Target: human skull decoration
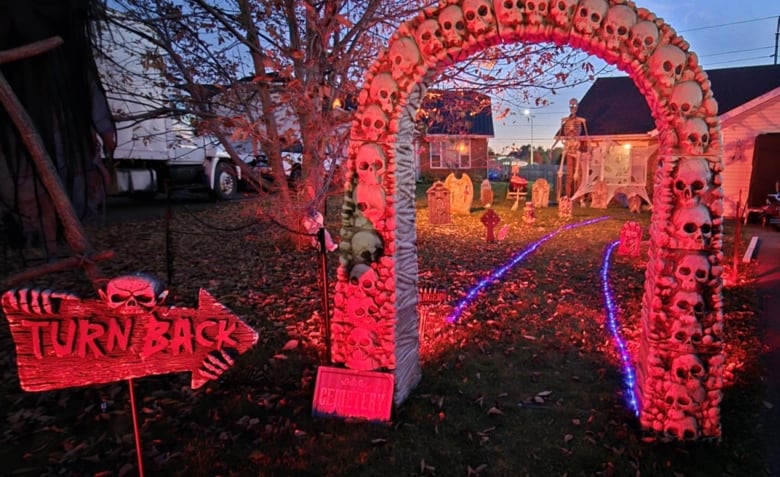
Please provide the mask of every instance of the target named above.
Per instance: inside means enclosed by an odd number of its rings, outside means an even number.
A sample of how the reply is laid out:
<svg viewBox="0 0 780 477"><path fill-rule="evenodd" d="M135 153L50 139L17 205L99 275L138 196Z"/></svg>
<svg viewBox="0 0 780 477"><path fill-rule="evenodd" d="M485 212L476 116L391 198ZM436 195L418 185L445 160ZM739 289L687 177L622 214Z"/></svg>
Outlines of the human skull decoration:
<svg viewBox="0 0 780 477"><path fill-rule="evenodd" d="M710 187L711 177L711 171L707 160L700 157L685 157L680 160L674 174L673 191L677 199L678 206L689 207L700 204L708 191Z"/></svg>
<svg viewBox="0 0 780 477"><path fill-rule="evenodd" d="M674 273L675 278L680 289L689 292L695 292L703 289L710 277L711 264L706 256L699 254L686 254L680 258L676 265Z"/></svg>
<svg viewBox="0 0 780 477"><path fill-rule="evenodd" d="M362 327L354 327L347 336L346 343L348 351L347 357L344 364L349 368L361 371L367 371L379 368L380 361L377 356L380 349L378 337L375 332L370 329Z"/></svg>
<svg viewBox="0 0 780 477"><path fill-rule="evenodd" d="M359 183L355 186L354 199L357 209L360 210L364 217L370 221L373 226L377 227L378 223L385 215L387 203L386 198L386 193L384 189L381 185L368 183L369 184Z"/></svg>
<svg viewBox="0 0 780 477"><path fill-rule="evenodd" d="M549 7L549 17L552 23L555 25L556 29L567 32L572 25L577 5L577 0L552 0Z"/></svg>
<svg viewBox="0 0 780 477"><path fill-rule="evenodd" d="M466 27L462 9L457 5L450 5L439 12L438 21L445 46L449 48L459 47L463 42L466 32Z"/></svg>
<svg viewBox="0 0 780 477"><path fill-rule="evenodd" d="M417 68L421 62L421 55L417 45L413 39L409 37L401 37L392 42L389 49L389 58L392 65L391 74L398 84L403 87L415 77L417 72Z"/></svg>
<svg viewBox="0 0 780 477"><path fill-rule="evenodd" d="M697 117L691 117L686 119L682 124L680 133L678 134L679 140L679 145L682 151L690 155L697 155L704 154L707 150L709 146L710 138L708 127L704 119Z"/></svg>
<svg viewBox="0 0 780 477"><path fill-rule="evenodd" d="M689 208L677 208L672 215L672 236L674 248L685 250L705 250L709 245L712 238L713 229L711 216L709 210L703 205L700 204Z"/></svg>
<svg viewBox="0 0 780 477"><path fill-rule="evenodd" d="M167 294L160 282L153 277L143 274L136 274L117 277L107 283L105 291L100 290L99 294L106 303L110 309L122 315L133 315L150 312L164 299Z"/></svg>
<svg viewBox="0 0 780 477"><path fill-rule="evenodd" d="M463 16L465 20L467 30L474 36L479 36L496 31L496 19L492 5L489 0L464 0L463 5Z"/></svg>
<svg viewBox="0 0 780 477"><path fill-rule="evenodd" d="M360 124L363 135L367 140L374 141L379 141L388 131L389 120L387 115L378 104L370 104L364 110L360 118Z"/></svg>
<svg viewBox="0 0 780 477"><path fill-rule="evenodd" d="M369 263L377 261L383 255L384 247L381 239L375 231L371 230L361 230L353 235L351 242L352 253L355 263Z"/></svg>
<svg viewBox="0 0 780 477"><path fill-rule="evenodd" d="M670 336L670 342L680 350L687 352L694 352L697 346L701 345L702 341L702 326L692 315L685 315L674 321L672 325Z"/></svg>
<svg viewBox="0 0 780 477"><path fill-rule="evenodd" d="M649 61L649 74L655 80L657 87L664 91L670 91L673 87L675 83L681 79L687 61L687 57L685 52L676 46L668 44L664 44L656 48L650 56Z"/></svg>
<svg viewBox="0 0 780 477"><path fill-rule="evenodd" d="M664 431L668 436L673 437L681 441L695 439L699 433L699 428L697 419L693 416L686 415L678 419L668 419L664 424Z"/></svg>
<svg viewBox="0 0 780 477"><path fill-rule="evenodd" d="M399 98L399 93L398 86L396 82L389 73L379 73L372 79L369 91L369 99L380 106L383 112L391 115Z"/></svg>
<svg viewBox="0 0 780 477"><path fill-rule="evenodd" d="M379 277L376 271L370 266L366 264L360 263L353 266L350 272L350 284L369 296L376 294L376 285Z"/></svg>
<svg viewBox="0 0 780 477"><path fill-rule="evenodd" d="M698 356L694 354L684 354L673 358L671 365L671 378L673 382L685 385L688 390L698 390L702 385L702 381L705 377L706 372L704 366Z"/></svg>
<svg viewBox="0 0 780 477"><path fill-rule="evenodd" d="M628 45L628 49L636 59L642 62L646 61L659 43L660 34L656 24L650 21L640 21L631 27L629 34Z"/></svg>
<svg viewBox="0 0 780 477"><path fill-rule="evenodd" d="M500 31L508 30L509 31L513 30L523 23L524 5L524 0L494 0L493 3Z"/></svg>
<svg viewBox="0 0 780 477"><path fill-rule="evenodd" d="M545 24L547 16L549 12L549 8L550 0L527 0L525 4L525 13L528 24L535 26Z"/></svg>
<svg viewBox="0 0 780 477"><path fill-rule="evenodd" d="M621 50L628 41L631 28L635 25L637 17L635 10L627 5L614 5L608 9L601 34L607 49L615 51Z"/></svg>
<svg viewBox="0 0 780 477"><path fill-rule="evenodd" d="M427 19L420 24L416 31L415 36L421 52L425 55L435 57L438 53L444 49L443 39L438 21L434 19Z"/></svg>
<svg viewBox="0 0 780 477"><path fill-rule="evenodd" d="M690 80L681 82L675 85L672 91L670 102L670 108L674 114L682 116L693 116L699 109L703 100L703 92L698 82Z"/></svg>
<svg viewBox="0 0 780 477"><path fill-rule="evenodd" d="M681 418L685 415L690 415L695 414L697 407L701 402L701 396L693 396L684 385L677 383L670 383L668 388L664 396L664 403L666 404L669 415L677 418Z"/></svg>
<svg viewBox="0 0 780 477"><path fill-rule="evenodd" d="M587 36L593 35L599 28L604 19L608 9L608 3L604 0L580 0L575 14L573 27L576 32L582 35Z"/></svg>
<svg viewBox="0 0 780 477"><path fill-rule="evenodd" d="M672 297L672 304L674 312L677 313L678 317L692 317L697 320L703 319L706 310L704 300L702 295L695 291L678 290Z"/></svg>
<svg viewBox="0 0 780 477"><path fill-rule="evenodd" d="M361 145L357 152L355 162L356 171L359 183L372 185L377 184L382 184L386 169L387 161L385 153L379 145L374 143L366 143Z"/></svg>

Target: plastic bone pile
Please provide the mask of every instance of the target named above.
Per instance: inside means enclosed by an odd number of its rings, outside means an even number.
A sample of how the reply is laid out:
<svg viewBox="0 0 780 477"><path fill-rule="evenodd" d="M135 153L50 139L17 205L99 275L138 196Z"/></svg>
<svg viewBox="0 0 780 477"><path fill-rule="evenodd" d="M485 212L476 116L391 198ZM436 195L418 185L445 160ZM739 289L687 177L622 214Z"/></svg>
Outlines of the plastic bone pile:
<svg viewBox="0 0 780 477"><path fill-rule="evenodd" d="M575 0L509 2L480 0L442 1L438 7L425 9L397 30L386 49L366 75L353 127L348 166L351 176L346 185L341 247L333 325L333 361L354 369L395 369L399 343L413 343L418 337L401 335L414 327L394 327L400 308L413 309L414 303L399 303L401 297L416 296L416 267L413 207L397 209L394 198L411 192L396 190L396 181L413 171L396 167L397 154L409 154L396 144L400 120L419 106L418 85L425 85L438 71L487 46L510 41L546 41L576 47L612 63L631 75L650 106L660 133L660 157L655 181L654 212L642 318L646 332L638 358L637 385L641 403L640 423L644 429L682 439L719 438L723 364L722 347L722 160L717 108L707 77L685 39L661 18L629 1Z"/></svg>

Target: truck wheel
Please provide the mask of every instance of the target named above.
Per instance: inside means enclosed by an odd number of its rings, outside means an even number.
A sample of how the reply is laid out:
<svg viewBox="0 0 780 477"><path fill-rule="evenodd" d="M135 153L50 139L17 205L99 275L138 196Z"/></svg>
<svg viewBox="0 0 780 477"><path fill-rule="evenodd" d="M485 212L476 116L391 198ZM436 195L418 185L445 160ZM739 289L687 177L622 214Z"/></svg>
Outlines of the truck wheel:
<svg viewBox="0 0 780 477"><path fill-rule="evenodd" d="M230 200L236 195L238 187L238 181L236 177L234 167L230 164L224 161L220 161L217 165L215 172L214 183L214 193L217 198L221 200Z"/></svg>

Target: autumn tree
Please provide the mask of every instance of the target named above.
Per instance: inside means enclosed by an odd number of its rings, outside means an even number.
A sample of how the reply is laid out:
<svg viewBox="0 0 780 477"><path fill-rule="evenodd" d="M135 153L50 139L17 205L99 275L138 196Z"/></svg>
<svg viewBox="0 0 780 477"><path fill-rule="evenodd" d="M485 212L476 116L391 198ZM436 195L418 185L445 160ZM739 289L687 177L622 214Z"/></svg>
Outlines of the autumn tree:
<svg viewBox="0 0 780 477"><path fill-rule="evenodd" d="M320 211L340 158L344 158L353 111L363 76L399 25L436 1L372 0L365 1L259 0L117 0L112 3L116 28L133 29L155 46L142 54L144 64L157 70L166 84L179 86L177 99L156 112L167 114L191 114L200 131L218 137L238 165L244 167L232 144L249 141L253 149L266 155L274 175L274 219L293 232L298 229L301 216L313 208ZM474 89L497 96L493 115L502 119L518 104L544 105L559 88L590 79L594 71L583 55L553 45L520 45L488 47L473 57L445 70L434 86L439 89ZM291 190L284 178L283 149L300 144L302 155L301 186Z"/></svg>

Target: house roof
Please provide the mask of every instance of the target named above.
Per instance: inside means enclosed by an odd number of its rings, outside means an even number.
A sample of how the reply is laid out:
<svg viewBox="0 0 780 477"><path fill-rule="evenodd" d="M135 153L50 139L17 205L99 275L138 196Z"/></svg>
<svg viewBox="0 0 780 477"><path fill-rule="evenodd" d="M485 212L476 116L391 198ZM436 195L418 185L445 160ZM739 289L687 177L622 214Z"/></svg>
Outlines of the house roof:
<svg viewBox="0 0 780 477"><path fill-rule="evenodd" d="M475 91L449 91L429 90L422 102L418 119L427 126L426 134L453 135L473 135L494 137L494 132L491 101L489 96Z"/></svg>
<svg viewBox="0 0 780 477"><path fill-rule="evenodd" d="M648 105L630 77L609 77L597 79L579 102L577 115L586 119L589 135L611 135L644 134L657 128L651 114ZM775 89L780 87L780 65L757 66L717 69L706 71L721 115Z"/></svg>

